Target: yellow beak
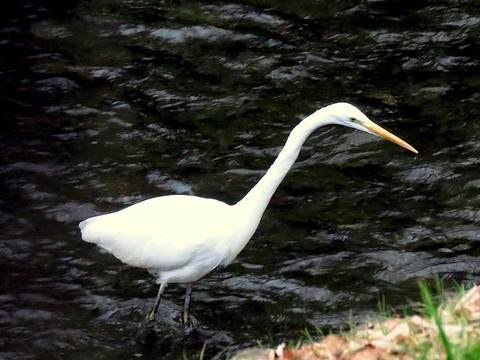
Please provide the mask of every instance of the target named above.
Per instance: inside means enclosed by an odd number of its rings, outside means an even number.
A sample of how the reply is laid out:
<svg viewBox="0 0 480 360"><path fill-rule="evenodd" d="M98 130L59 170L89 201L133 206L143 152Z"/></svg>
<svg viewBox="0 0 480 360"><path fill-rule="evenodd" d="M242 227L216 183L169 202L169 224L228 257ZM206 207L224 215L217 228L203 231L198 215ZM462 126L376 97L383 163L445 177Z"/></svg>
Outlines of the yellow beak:
<svg viewBox="0 0 480 360"><path fill-rule="evenodd" d="M417 154L418 154L418 151L410 145L395 135L386 130L378 125L372 122L367 122L369 123L362 123L367 129L373 133L390 141L396 144Z"/></svg>

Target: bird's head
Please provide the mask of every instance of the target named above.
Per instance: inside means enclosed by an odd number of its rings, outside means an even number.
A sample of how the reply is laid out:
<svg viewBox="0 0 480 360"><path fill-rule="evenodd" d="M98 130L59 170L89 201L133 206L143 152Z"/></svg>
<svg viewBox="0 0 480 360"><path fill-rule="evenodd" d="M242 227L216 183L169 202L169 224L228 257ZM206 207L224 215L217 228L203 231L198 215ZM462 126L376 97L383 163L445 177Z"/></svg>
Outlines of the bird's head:
<svg viewBox="0 0 480 360"><path fill-rule="evenodd" d="M332 124L338 124L376 135L384 138L415 153L419 152L410 145L398 137L378 125L372 121L356 107L348 103L336 103L320 109L326 112L329 120Z"/></svg>

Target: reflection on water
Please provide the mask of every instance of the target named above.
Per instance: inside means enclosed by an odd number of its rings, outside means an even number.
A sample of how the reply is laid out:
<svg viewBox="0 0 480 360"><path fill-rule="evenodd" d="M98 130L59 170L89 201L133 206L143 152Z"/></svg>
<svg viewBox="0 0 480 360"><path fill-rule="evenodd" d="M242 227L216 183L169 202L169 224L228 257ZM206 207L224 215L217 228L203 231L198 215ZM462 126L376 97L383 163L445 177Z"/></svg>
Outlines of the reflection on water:
<svg viewBox="0 0 480 360"><path fill-rule="evenodd" d="M184 353L197 355L206 339L208 355L230 352L266 340L271 333L275 341L298 338L305 325L331 329L346 325L351 310L357 320L376 311L378 299L383 295L395 307L417 298L417 280L430 280L437 272L448 284L478 282L480 218L479 123L475 117L479 101L478 48L480 17L476 6L454 2L395 2L295 1L218 3L162 1L123 2L106 1L56 5L21 1L4 13L0 31L2 96L0 246L1 262L0 323L0 357L16 359L60 356L72 358L179 358ZM234 202L241 198L270 165L294 124L320 106L340 100L353 102L379 123L398 134L421 151L416 157L393 145L364 134L336 128L319 130L306 144L297 163L276 194L255 237L232 265L200 280L194 288L193 314L199 323L200 339L184 337L179 323L184 287L171 284L161 311L160 338L153 348L146 348L138 338L146 314L156 293L156 286L148 273L128 267L80 240L77 222L98 213L111 211L154 196L176 193L194 194Z"/></svg>

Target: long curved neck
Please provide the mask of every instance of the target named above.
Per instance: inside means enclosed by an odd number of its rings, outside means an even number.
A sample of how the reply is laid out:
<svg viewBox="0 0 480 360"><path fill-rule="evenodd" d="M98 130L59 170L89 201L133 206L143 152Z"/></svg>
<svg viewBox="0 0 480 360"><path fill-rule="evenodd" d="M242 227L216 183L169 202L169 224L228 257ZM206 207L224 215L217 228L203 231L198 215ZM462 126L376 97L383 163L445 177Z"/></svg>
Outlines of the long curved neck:
<svg viewBox="0 0 480 360"><path fill-rule="evenodd" d="M258 183L248 192L246 196L235 205L235 207L241 208L242 212L248 212L250 218L257 218L259 223L261 217L274 193L298 157L301 148L305 141L312 132L321 126L329 124L328 115L323 113L322 108L305 119L293 129L289 136L285 145L272 165Z"/></svg>

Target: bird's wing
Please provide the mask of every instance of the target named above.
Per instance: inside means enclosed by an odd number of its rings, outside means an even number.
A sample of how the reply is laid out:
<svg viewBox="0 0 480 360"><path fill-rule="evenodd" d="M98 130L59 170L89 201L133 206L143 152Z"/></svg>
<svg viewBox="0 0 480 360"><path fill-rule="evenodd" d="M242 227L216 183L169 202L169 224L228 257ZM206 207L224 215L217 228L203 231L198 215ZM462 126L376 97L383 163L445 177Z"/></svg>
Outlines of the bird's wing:
<svg viewBox="0 0 480 360"><path fill-rule="evenodd" d="M229 206L215 200L186 196L168 196L148 200L118 212L94 217L83 221L80 225L82 237L85 241L94 243L108 251L123 262L133 266L162 271L172 271L183 267L191 263L199 252L205 253L210 243L211 231L211 218Z"/></svg>

